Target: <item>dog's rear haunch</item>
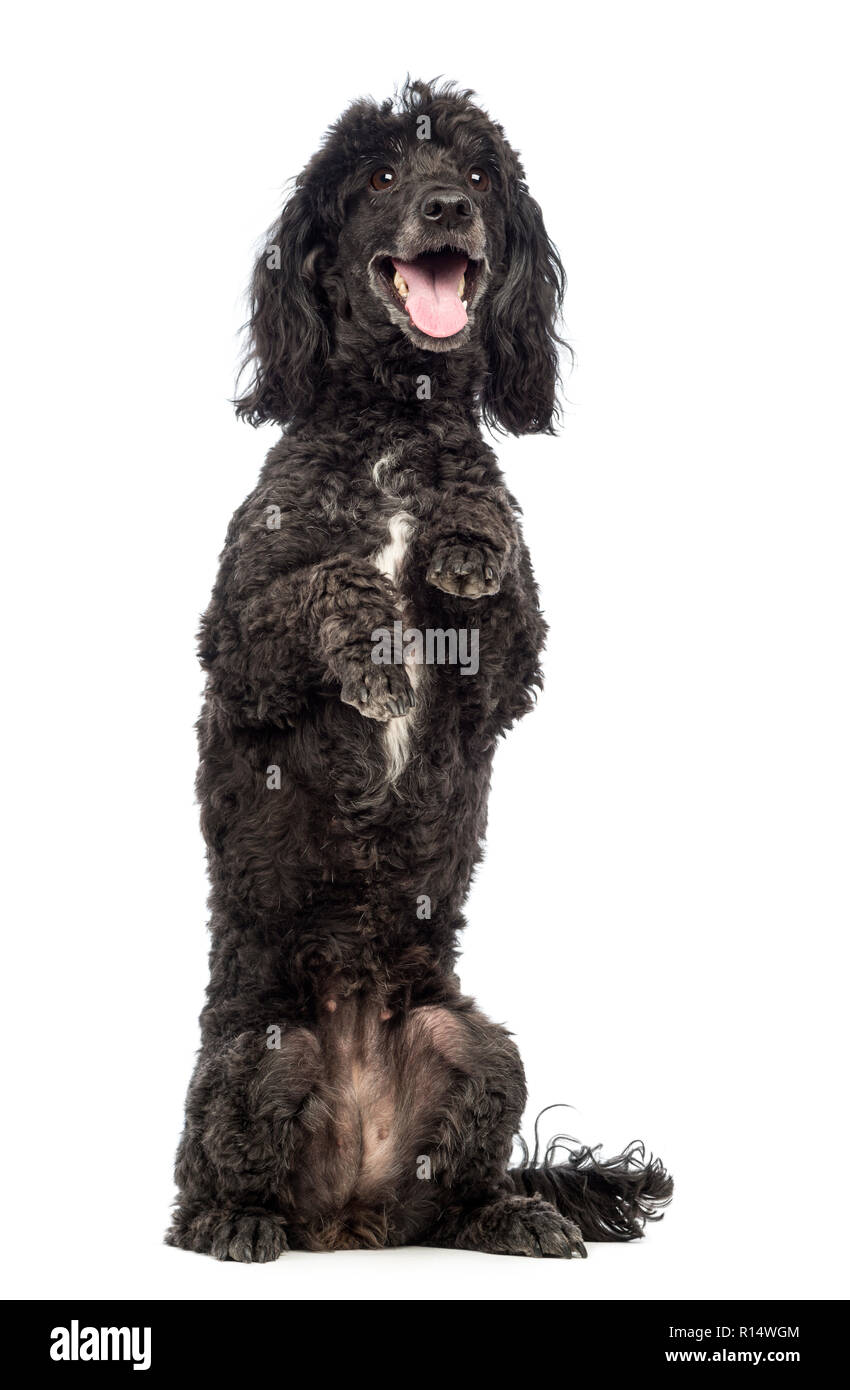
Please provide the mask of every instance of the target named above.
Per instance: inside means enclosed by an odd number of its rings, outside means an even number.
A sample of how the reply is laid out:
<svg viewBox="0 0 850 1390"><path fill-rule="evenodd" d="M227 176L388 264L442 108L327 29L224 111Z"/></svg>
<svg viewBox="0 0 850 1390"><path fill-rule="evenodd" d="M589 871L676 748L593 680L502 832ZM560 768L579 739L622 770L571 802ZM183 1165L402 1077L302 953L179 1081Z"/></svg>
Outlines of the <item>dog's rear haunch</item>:
<svg viewBox="0 0 850 1390"><path fill-rule="evenodd" d="M179 1198L168 1242L225 1259L265 1262L289 1248L328 1250L417 1243L529 1256L585 1255L584 1240L631 1240L670 1198L673 1184L637 1144L612 1161L581 1148L556 1163L560 1145L512 1170L509 1157L527 1097L522 1065L512 1038L461 994L455 967L464 900L483 846L491 763L498 740L534 703L546 630L518 514L479 421L516 433L550 432L555 418L562 269L505 135L462 91L410 82L394 103L358 102L342 117L297 182L258 260L253 283L249 382L236 407L255 423L274 420L286 430L268 456L257 487L233 518L200 639L207 679L198 788L211 877L211 975L177 1168ZM421 633L440 633L443 653L471 647L445 637L475 634L476 666L427 659ZM402 656L378 657L377 636L402 631ZM535 926L515 921L518 950Z"/></svg>
<svg viewBox="0 0 850 1390"><path fill-rule="evenodd" d="M205 1117L204 1133L183 1147L177 1177L186 1192L210 1182L208 1196L181 1204L170 1241L223 1258L258 1260L274 1258L287 1248L330 1250L422 1243L513 1254L563 1256L586 1253L582 1239L631 1239L669 1196L670 1183L658 1165L635 1163L633 1154L601 1164L586 1150L566 1164L528 1164L509 1170L509 1155L526 1099L521 1061L508 1032L484 1018L467 1000L454 999L449 1006L423 1005L395 1012L359 995L325 999L314 1026L240 1033L202 1061L192 1085L189 1107Z"/></svg>

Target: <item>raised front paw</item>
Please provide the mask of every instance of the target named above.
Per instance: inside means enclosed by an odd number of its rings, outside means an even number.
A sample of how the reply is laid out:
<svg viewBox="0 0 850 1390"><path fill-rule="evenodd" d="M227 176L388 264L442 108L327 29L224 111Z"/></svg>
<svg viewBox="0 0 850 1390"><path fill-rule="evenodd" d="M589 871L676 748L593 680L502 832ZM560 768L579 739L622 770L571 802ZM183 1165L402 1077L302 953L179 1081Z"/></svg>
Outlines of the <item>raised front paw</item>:
<svg viewBox="0 0 850 1390"><path fill-rule="evenodd" d="M382 722L407 714L415 704L415 695L404 667L400 665L378 664L369 660L362 662L352 663L346 673L342 683L341 696L342 701L353 706L362 716Z"/></svg>
<svg viewBox="0 0 850 1390"><path fill-rule="evenodd" d="M166 1237L166 1243L185 1249L212 1255L215 1259L252 1263L272 1262L288 1249L283 1221L278 1217L265 1213L242 1212L223 1208L212 1208L184 1221L177 1217L171 1230Z"/></svg>
<svg viewBox="0 0 850 1390"><path fill-rule="evenodd" d="M426 576L428 582L447 593L462 597L475 599L497 593L501 583L501 563L495 551L484 542L468 543L454 536L438 543L432 555Z"/></svg>
<svg viewBox="0 0 850 1390"><path fill-rule="evenodd" d="M508 1197L492 1202L472 1215L457 1237L457 1247L499 1254L569 1259L575 1255L584 1258L587 1253L579 1227L560 1214L552 1205L537 1198Z"/></svg>

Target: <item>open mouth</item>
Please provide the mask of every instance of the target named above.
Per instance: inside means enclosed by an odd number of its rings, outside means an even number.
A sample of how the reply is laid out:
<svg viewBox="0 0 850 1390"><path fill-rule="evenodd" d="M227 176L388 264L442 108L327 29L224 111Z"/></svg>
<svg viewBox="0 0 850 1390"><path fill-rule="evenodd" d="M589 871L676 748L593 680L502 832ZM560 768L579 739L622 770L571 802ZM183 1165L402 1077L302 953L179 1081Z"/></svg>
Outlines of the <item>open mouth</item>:
<svg viewBox="0 0 850 1390"><path fill-rule="evenodd" d="M391 256L382 257L375 263L379 278L395 304L406 312L414 326L427 336L442 339L456 336L468 323L468 309L471 305L477 288L481 263L468 257L464 251L452 246L446 246L439 250L424 252L411 261Z"/></svg>

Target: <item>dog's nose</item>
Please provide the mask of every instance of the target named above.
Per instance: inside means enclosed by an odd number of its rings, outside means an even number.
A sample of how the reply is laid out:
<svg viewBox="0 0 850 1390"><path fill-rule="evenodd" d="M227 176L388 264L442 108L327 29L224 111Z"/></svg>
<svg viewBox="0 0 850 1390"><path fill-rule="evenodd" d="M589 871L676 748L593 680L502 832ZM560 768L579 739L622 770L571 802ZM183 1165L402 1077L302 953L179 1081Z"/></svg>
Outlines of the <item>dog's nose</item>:
<svg viewBox="0 0 850 1390"><path fill-rule="evenodd" d="M469 198L460 192L449 189L439 189L428 193L421 205L421 214L425 220L448 229L456 228L472 215L472 206Z"/></svg>

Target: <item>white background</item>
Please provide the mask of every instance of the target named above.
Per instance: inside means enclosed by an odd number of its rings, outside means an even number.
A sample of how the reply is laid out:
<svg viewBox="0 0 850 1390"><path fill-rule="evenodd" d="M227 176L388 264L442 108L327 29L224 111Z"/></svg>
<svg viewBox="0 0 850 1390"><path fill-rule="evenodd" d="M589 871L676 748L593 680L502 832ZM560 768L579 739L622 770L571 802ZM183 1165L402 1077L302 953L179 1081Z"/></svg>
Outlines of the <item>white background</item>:
<svg viewBox="0 0 850 1390"><path fill-rule="evenodd" d="M470 1299L842 1296L848 1293L842 1231L847 1096L844 1034L848 889L848 382L847 49L842 6L819 3L529 3L471 8L261 4L19 5L0 82L10 155L4 180L5 459L4 568L6 886L2 1281L9 1296ZM497 755L488 855L471 898L461 978L487 1013L515 1030L530 1079L530 1114L553 1100L573 1103L549 1124L613 1151L640 1135L670 1164L679 1185L672 1209L642 1244L592 1248L587 1262L544 1262L422 1250L287 1256L270 1268L222 1264L161 1246L206 974L205 875L192 783L201 682L193 642L229 517L252 485L275 432L237 424L228 405L254 247L326 126L354 95L388 95L405 73L452 76L475 90L518 148L569 272L568 331L578 354L561 435L499 444L510 486L518 494L551 628L543 699Z"/></svg>

